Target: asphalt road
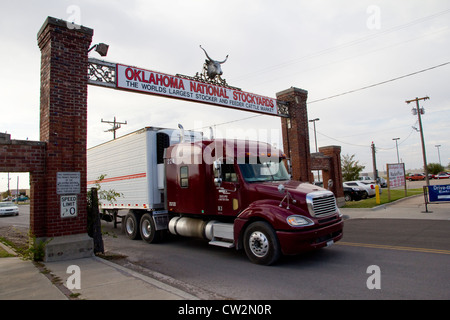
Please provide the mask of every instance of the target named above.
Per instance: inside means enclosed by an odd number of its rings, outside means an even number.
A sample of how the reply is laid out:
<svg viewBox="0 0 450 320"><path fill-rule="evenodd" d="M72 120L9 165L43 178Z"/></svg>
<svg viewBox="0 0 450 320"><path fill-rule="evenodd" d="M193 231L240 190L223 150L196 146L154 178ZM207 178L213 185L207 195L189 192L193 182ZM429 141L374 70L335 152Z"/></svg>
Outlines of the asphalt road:
<svg viewBox="0 0 450 320"><path fill-rule="evenodd" d="M176 238L161 244L148 244L142 241L132 241L108 225L103 227L111 234L115 233L117 237L109 236L104 237L105 247L110 251L127 255L130 262L168 276L189 285L185 287L211 294L209 298L256 299L450 299L450 245L447 238L450 233L450 221L436 221L365 219L346 220L344 239L331 247L314 252L297 256L283 257L276 265L268 267L256 265L249 262L243 252L210 246L203 240ZM368 289L367 282L371 275L369 266L379 266L381 289Z"/></svg>

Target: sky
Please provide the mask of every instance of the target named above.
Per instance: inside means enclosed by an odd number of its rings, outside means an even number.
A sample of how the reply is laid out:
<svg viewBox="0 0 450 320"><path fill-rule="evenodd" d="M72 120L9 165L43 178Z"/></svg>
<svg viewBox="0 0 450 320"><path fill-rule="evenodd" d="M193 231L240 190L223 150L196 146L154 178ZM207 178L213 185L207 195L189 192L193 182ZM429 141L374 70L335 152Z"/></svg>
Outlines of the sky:
<svg viewBox="0 0 450 320"><path fill-rule="evenodd" d="M294 86L308 91L308 119L316 119L317 146L341 145L341 155L354 155L367 172L372 172L371 142L375 143L377 168L382 174L388 163L397 163L397 153L394 138L398 138L399 159L410 170L423 168L422 149L417 116L410 112L415 103L408 104L404 101L429 96L428 100L419 101L425 111L422 118L427 163L439 163L447 167L450 161L450 141L448 130L450 119L450 2L446 0L407 0L390 1L322 0L236 1L198 0L60 1L17 0L0 2L0 34L2 69L0 76L0 132L6 132L18 140L39 140L40 51L37 45L37 34L48 15L94 29L93 45L101 42L109 44L108 56L104 60L175 75L182 74L192 76L201 71L205 56L200 44L214 60L229 59L221 66L227 83L244 91L275 98L277 93ZM100 120L128 122L117 132L118 136L149 126L176 128L179 122L186 129L202 130L209 137L209 126L215 128L215 137L259 139L281 147L281 118L209 105L90 86L88 90L88 148L112 139L109 125ZM27 188L27 175L12 173L10 184L15 187L19 176L20 188ZM0 191L6 190L7 176L3 172L0 176ZM310 148L315 151L314 129L310 122ZM90 57L101 58L96 52L92 51Z"/></svg>

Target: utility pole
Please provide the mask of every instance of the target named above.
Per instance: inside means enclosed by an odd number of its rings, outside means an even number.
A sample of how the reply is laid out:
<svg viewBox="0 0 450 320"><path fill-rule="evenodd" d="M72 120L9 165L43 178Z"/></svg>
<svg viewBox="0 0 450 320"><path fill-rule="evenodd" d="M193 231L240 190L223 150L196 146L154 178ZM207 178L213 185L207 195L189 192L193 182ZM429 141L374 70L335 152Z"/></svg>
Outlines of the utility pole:
<svg viewBox="0 0 450 320"><path fill-rule="evenodd" d="M391 140L395 140L396 145L397 157L397 163L400 163L399 158L398 145L397 141L401 138L394 138Z"/></svg>
<svg viewBox="0 0 450 320"><path fill-rule="evenodd" d="M374 180L377 184L378 182L378 174L376 166L376 150L374 142L373 141L371 145L372 152L373 170L374 176Z"/></svg>
<svg viewBox="0 0 450 320"><path fill-rule="evenodd" d="M429 186L429 181L426 156L425 146L421 116L424 112L424 109L419 107L419 101L422 100L426 100L430 98L426 95L425 97L412 99L413 100L406 100L405 102L408 104L414 101L416 102L416 110L412 109L414 115L417 113L420 131L422 147L423 159L424 167L424 171L426 178L426 185Z"/></svg>
<svg viewBox="0 0 450 320"><path fill-rule="evenodd" d="M121 124L127 124L127 121L123 122L118 122L116 121L116 117L114 117L114 121L104 121L102 118L101 121L103 123L108 123L113 125L113 127L112 128L105 131L106 132L113 132L113 139L116 139L116 131L121 128Z"/></svg>

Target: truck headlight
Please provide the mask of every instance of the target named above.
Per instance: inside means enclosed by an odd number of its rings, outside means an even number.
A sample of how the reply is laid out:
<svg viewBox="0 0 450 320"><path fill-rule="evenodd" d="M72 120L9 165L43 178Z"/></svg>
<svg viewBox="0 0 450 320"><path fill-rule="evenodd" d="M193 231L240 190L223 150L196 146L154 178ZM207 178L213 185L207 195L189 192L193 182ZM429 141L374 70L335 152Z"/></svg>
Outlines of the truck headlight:
<svg viewBox="0 0 450 320"><path fill-rule="evenodd" d="M286 220L289 225L293 227L301 227L313 225L314 223L312 220L306 217L298 215L292 215L288 217L287 216Z"/></svg>

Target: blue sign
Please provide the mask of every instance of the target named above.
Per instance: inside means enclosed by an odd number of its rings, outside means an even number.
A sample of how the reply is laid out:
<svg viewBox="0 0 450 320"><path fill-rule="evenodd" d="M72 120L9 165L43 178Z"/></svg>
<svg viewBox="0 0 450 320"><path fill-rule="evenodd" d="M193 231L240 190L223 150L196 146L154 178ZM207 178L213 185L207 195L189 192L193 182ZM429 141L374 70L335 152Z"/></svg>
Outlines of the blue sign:
<svg viewBox="0 0 450 320"><path fill-rule="evenodd" d="M450 185L434 185L432 186L428 186L429 201L431 202L442 201L450 201Z"/></svg>

